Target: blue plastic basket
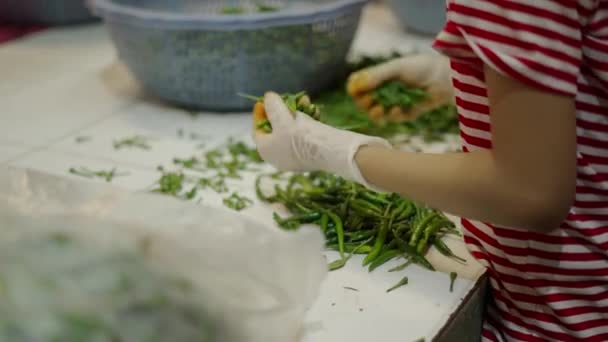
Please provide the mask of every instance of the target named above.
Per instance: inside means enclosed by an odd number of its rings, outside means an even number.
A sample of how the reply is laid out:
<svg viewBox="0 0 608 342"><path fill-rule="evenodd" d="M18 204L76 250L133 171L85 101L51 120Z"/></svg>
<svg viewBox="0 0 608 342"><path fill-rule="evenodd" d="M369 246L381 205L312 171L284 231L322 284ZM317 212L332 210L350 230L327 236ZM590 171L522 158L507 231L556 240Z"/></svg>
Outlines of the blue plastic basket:
<svg viewBox="0 0 608 342"><path fill-rule="evenodd" d="M97 20L86 7L85 0L0 0L0 22L15 24L33 24L54 25L73 24L93 21Z"/></svg>
<svg viewBox="0 0 608 342"><path fill-rule="evenodd" d="M388 4L392 9L396 16L404 27L413 31L426 35L436 35L443 29L446 19L446 0L388 0Z"/></svg>
<svg viewBox="0 0 608 342"><path fill-rule="evenodd" d="M307 1L265 0L264 4L281 7L275 12L221 15L222 7L235 5L250 6L260 1L176 0L91 0L93 10L106 21L120 57L148 92L182 107L219 111L237 111L251 109L251 101L240 97L238 93L260 95L269 90L280 92L297 92L303 90L313 94L329 86L345 67L345 60L358 26L362 8L367 0L311 0Z"/></svg>

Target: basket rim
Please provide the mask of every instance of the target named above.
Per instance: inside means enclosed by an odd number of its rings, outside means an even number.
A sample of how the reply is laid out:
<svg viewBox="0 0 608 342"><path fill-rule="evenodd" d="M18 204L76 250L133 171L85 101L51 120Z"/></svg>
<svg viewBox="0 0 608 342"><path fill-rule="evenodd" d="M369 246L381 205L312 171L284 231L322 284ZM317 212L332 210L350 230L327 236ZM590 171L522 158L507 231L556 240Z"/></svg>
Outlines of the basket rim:
<svg viewBox="0 0 608 342"><path fill-rule="evenodd" d="M145 9L116 3L115 0L87 0L87 4L93 14L111 22L119 22L143 26L178 29L203 29L229 31L235 30L267 28L267 27L295 25L330 19L347 10L355 9L362 10L363 6L367 4L369 0L336 0L330 3L320 5L313 8L296 12L274 12L254 13L245 15L239 14L181 14L164 11Z"/></svg>

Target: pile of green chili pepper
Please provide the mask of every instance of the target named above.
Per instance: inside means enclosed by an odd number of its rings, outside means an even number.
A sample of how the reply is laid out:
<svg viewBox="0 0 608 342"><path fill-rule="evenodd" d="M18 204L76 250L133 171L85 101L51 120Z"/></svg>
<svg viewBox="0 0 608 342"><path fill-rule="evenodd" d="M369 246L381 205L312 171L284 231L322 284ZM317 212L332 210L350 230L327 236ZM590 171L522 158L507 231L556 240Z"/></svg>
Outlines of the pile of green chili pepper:
<svg viewBox="0 0 608 342"><path fill-rule="evenodd" d="M327 248L339 252L341 258L328 265L331 270L338 269L345 265L353 254L365 254L363 265L368 267L370 272L389 261L402 257L406 262L390 271L403 270L408 265L414 263L433 271L434 266L424 257L427 251L432 245L447 257L462 260L451 251L441 239L445 234L459 234L454 224L440 212L417 204L396 194L385 194L377 193L357 184L324 172L315 172L307 174L294 174L277 182L277 176L273 176L274 190L272 195L264 194L262 182L269 176L259 176L256 182L256 193L261 200L270 203L280 203L288 209L292 216L284 217L274 214L275 221L284 229L291 230L299 228L303 224L317 224L325 236Z"/></svg>

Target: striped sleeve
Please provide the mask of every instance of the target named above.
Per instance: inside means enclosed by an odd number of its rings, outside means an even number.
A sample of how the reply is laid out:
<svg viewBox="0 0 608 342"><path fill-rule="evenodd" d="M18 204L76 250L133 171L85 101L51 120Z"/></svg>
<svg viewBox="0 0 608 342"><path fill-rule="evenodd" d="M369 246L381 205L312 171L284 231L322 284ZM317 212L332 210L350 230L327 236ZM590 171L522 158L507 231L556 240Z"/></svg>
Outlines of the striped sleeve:
<svg viewBox="0 0 608 342"><path fill-rule="evenodd" d="M577 81L582 61L582 35L577 6L579 1L567 0L450 0L448 4L447 22L445 28L438 36L435 42L435 47L449 56L464 59L478 59L500 73L511 77L533 87L572 97L577 92Z"/></svg>

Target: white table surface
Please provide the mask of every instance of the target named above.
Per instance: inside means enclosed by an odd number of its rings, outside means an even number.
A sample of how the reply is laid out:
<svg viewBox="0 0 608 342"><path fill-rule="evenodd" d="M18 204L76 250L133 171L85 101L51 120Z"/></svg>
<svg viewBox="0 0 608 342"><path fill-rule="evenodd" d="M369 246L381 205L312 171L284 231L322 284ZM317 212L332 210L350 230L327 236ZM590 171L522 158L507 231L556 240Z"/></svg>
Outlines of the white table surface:
<svg viewBox="0 0 608 342"><path fill-rule="evenodd" d="M103 26L98 25L54 29L14 42L0 46L0 164L34 169L69 177L68 168L82 166L94 169L108 169L113 167L130 172L128 176L115 178L114 184L135 191L147 191L159 176L157 165L170 165L173 157L187 157L201 153L200 142L178 137L177 131L194 132L204 137L204 144L209 148L222 144L230 136L249 141L250 118L248 113L222 114L203 113L193 116L181 110L160 105L141 96L135 85L116 62L116 54ZM370 274L360 266L361 258L353 258L345 268L331 273L323 284L320 296L308 314L305 342L317 341L324 342L412 341L422 337L431 340L472 289L476 278L483 272L476 268L471 279L458 279L452 293L448 292L449 278L447 274L427 271L415 266L398 273L386 272L397 263L389 263ZM355 53L385 53L396 49L403 52L429 49L430 39L405 35L390 14L382 6L370 5L365 12L353 49ZM150 150L113 150L112 140L135 135L153 137ZM240 213L272 225L272 208L257 202L252 207ZM253 174L231 185L233 189L254 199ZM409 277L410 285L388 294L384 291L405 275ZM203 201L221 206L220 195L203 192ZM74 141L79 136L92 137L91 141L79 144ZM344 289L351 286L359 291ZM336 255L328 252L329 259Z"/></svg>

